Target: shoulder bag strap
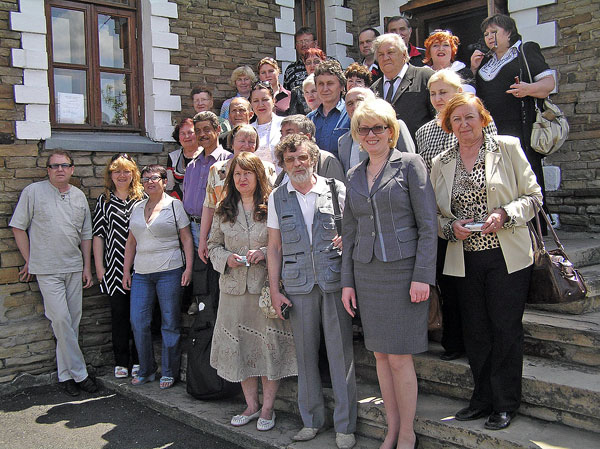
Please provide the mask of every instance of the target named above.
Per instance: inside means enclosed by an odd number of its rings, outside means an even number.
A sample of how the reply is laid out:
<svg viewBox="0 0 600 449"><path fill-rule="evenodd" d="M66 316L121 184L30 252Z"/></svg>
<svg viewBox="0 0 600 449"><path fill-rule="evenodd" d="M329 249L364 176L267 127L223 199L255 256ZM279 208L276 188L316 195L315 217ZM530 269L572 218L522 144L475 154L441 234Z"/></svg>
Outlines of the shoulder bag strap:
<svg viewBox="0 0 600 449"><path fill-rule="evenodd" d="M177 221L176 214L174 207L174 201L171 201L172 210L175 223L176 231L177 232L178 242L182 259L183 264L184 268L186 265L186 261L184 253L180 236L180 232Z"/></svg>
<svg viewBox="0 0 600 449"><path fill-rule="evenodd" d="M334 178L328 178L326 182L329 185L332 196L332 201L334 212L334 220L338 234L338 236L342 236L342 216L337 189L336 183Z"/></svg>

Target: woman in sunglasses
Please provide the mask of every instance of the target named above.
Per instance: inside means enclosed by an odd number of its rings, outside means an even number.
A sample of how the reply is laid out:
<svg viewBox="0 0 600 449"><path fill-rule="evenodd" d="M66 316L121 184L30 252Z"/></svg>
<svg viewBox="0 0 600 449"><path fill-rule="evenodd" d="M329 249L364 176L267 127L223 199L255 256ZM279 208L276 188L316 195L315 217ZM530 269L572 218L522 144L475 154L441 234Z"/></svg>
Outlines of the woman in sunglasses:
<svg viewBox="0 0 600 449"><path fill-rule="evenodd" d="M138 375L139 363L135 344L129 344L133 339L130 322L130 293L121 286L124 261L124 248L128 237L129 219L132 210L144 197L138 168L134 160L127 154L116 154L109 160L104 173L104 191L98 198L93 217L93 249L96 272L100 285L101 292L109 296L111 309L112 340L115 362L114 375L118 378L128 378L130 367L132 376Z"/></svg>
<svg viewBox="0 0 600 449"><path fill-rule="evenodd" d="M354 113L351 123L352 136L368 154L367 158L349 170L343 220L342 287L342 300L347 311L352 317L359 306L366 348L374 352L379 383L387 416L388 431L381 448L411 449L417 446L413 425L417 400L417 383L412 354L428 351L427 329L429 288L435 283L437 232L436 207L434 194L423 159L416 154L401 152L395 148L399 133L399 126L393 106L381 99L369 99L361 103Z"/></svg>
<svg viewBox="0 0 600 449"><path fill-rule="evenodd" d="M132 211L128 237L125 250L122 285L125 290L131 290L131 323L140 362L139 374L131 380L134 387L155 380L157 366L154 358L150 326L154 303L157 295L161 313L162 355L160 389L170 388L178 377L180 364L180 305L182 290L191 280L194 250L188 217L181 202L165 193L167 178L166 169L159 165L150 165L143 168L141 180L148 198L137 204ZM134 264L134 272L132 277L131 270Z"/></svg>

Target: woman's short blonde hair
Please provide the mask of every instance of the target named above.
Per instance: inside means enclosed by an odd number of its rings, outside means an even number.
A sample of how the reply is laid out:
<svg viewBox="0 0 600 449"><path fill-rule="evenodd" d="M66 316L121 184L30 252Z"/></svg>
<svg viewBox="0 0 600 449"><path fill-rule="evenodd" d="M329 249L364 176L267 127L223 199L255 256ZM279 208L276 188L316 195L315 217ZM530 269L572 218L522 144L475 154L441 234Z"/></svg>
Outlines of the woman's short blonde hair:
<svg viewBox="0 0 600 449"><path fill-rule="evenodd" d="M235 139L238 135L242 136L243 135L253 135L256 139L254 152L258 149L259 143L259 137L256 129L252 125L248 124L240 124L233 128L229 134L227 139L228 146L233 149L233 144Z"/></svg>
<svg viewBox="0 0 600 449"><path fill-rule="evenodd" d="M452 97L444 109L441 114L441 121L442 129L448 133L452 133L451 116L455 109L461 106L467 105L471 105L475 106L479 113L481 120L482 127L485 127L491 123L492 119L491 115L484 106L481 100L475 95L471 93L458 93Z"/></svg>
<svg viewBox="0 0 600 449"><path fill-rule="evenodd" d="M315 81L314 74L309 74L305 79L302 84L302 92L303 90L303 93L307 86L311 84L316 86Z"/></svg>
<svg viewBox="0 0 600 449"><path fill-rule="evenodd" d="M389 142L389 148L395 148L399 135L399 125L397 120L395 111L389 103L382 99L377 98L375 99L367 99L359 105L355 111L351 121L351 133L354 140L359 142L360 138L358 131L361 121L368 119L378 119L391 129L392 133L391 142Z"/></svg>
<svg viewBox="0 0 600 449"><path fill-rule="evenodd" d="M246 76L250 78L252 83L256 81L256 76L251 67L246 65L244 66L240 66L233 70L230 79L230 85L234 88L236 88L236 82L240 77Z"/></svg>
<svg viewBox="0 0 600 449"><path fill-rule="evenodd" d="M436 82L442 82L447 84L455 88L457 92L462 88L463 83L462 79L458 73L450 68L446 68L435 72L430 78L427 84L427 88L430 89L432 84Z"/></svg>

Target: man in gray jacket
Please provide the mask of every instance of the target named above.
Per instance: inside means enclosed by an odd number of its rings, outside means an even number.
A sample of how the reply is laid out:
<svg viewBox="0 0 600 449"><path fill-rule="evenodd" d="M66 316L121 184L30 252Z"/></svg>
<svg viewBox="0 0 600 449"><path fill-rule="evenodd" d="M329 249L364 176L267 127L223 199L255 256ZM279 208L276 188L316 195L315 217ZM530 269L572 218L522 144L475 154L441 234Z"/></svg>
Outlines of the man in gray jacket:
<svg viewBox="0 0 600 449"><path fill-rule="evenodd" d="M336 232L334 198L326 179L315 174L313 170L319 155L319 147L305 135L293 134L282 139L276 148L275 155L288 174L290 180L273 191L269 197L268 212L268 269L272 303L280 318L285 318L282 309L288 308L295 341L298 364L298 403L304 426L292 439L304 442L315 437L325 424L325 408L318 366L318 354L321 324L323 328L335 399L334 424L338 449L354 447L357 412L356 388L353 358L351 317L342 306L340 277L342 240ZM345 188L342 182L334 181L340 206L344 202ZM279 292L279 279L283 281L285 295Z"/></svg>

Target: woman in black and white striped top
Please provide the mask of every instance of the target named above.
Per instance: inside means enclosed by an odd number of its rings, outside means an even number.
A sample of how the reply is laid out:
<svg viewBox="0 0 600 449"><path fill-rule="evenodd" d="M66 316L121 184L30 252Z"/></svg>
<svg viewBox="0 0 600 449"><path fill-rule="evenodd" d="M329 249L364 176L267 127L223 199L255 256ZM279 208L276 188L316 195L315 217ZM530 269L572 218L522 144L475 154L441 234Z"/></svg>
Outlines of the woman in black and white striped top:
<svg viewBox="0 0 600 449"><path fill-rule="evenodd" d="M122 283L125 245L129 230L129 218L133 208L144 196L137 165L128 154L115 154L105 168L104 181L105 192L99 195L93 217L93 249L96 271L101 291L110 297L112 321L112 338L115 361L115 377L128 377L129 367L133 366L132 375L139 369L138 358L132 336L129 317L130 293L122 288Z"/></svg>

